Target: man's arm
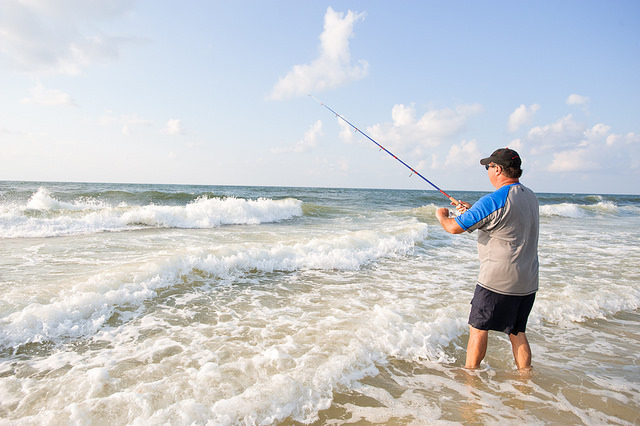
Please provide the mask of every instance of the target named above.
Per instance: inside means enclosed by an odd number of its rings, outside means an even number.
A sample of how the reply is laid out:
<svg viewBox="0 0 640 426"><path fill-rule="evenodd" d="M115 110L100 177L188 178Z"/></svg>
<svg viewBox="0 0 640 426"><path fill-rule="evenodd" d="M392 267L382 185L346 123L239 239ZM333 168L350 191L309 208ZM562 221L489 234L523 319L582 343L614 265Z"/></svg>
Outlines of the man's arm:
<svg viewBox="0 0 640 426"><path fill-rule="evenodd" d="M464 232L464 229L457 223L453 217L449 217L450 210L447 208L441 208L436 211L436 216L444 230L452 234L459 234Z"/></svg>

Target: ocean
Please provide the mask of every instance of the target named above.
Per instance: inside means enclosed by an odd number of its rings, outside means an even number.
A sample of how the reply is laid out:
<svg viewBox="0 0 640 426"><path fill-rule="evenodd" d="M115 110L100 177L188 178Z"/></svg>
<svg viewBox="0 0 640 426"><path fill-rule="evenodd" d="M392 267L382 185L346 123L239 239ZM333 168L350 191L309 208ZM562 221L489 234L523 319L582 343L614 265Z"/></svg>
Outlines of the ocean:
<svg viewBox="0 0 640 426"><path fill-rule="evenodd" d="M434 211L450 202L436 191L353 189L26 182L0 182L0 425L274 425L585 424L640 425L640 195L540 194L540 287L527 330L533 353L533 371L525 376L516 370L507 336L491 332L487 356L478 371L463 369L468 331L467 319L478 270L476 234L450 235L441 230ZM448 191L453 197L474 203L484 193Z"/></svg>

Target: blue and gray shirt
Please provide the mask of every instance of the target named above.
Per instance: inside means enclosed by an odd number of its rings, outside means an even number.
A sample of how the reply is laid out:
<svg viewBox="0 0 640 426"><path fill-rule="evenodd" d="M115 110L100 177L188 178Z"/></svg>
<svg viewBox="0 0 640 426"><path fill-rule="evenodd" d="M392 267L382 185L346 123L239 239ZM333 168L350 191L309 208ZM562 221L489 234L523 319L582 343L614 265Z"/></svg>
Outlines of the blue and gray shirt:
<svg viewBox="0 0 640 426"><path fill-rule="evenodd" d="M539 272L538 253L539 215L538 201L533 191L519 183L504 186L492 193L484 196L469 209L454 220L465 230L471 232L478 229L478 252L481 265L478 282L482 287L501 294L522 296L534 293L538 290Z"/></svg>

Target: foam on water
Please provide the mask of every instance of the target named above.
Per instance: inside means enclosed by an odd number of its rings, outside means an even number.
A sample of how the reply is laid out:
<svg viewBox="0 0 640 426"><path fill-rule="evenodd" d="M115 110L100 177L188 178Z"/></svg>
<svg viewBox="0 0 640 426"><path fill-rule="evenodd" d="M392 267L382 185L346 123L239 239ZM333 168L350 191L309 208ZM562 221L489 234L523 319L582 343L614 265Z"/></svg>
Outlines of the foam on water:
<svg viewBox="0 0 640 426"><path fill-rule="evenodd" d="M559 216L573 218L583 218L596 215L597 214L618 214L620 211L619 207L614 203L609 201L601 201L595 204L583 205L571 203L565 203L545 205L540 206L540 212L542 216Z"/></svg>
<svg viewBox="0 0 640 426"><path fill-rule="evenodd" d="M68 202L58 200L45 188L41 188L23 205L13 203L0 205L0 238L23 238L46 237L92 233L110 231L119 231L150 227L159 228L209 228L224 225L251 225L283 221L302 215L302 202L294 199L273 200L261 198L255 200L232 197L218 198L200 197L185 205L173 206L152 204L140 206L130 206L122 202L114 205L89 197L84 197Z"/></svg>
<svg viewBox="0 0 640 426"><path fill-rule="evenodd" d="M317 420L319 412L330 407L335 389L358 388L358 381L379 374L378 366L388 363L388 359L414 347L428 346L429 337L443 330L424 321L414 331L408 321L413 320L412 316L381 307L371 310L364 306L345 314L350 299L328 282L334 290L326 292L316 287L311 291L319 293L310 301L302 296L288 299L286 304L277 305L265 304L265 294L237 293L235 303L230 305L217 298L210 300L211 308L193 300L177 300L173 308L167 306L116 329L106 329L95 335L93 347L107 346L108 350L90 350L82 355L52 357L44 364L32 363L32 368L42 371L53 371L65 367L72 372L62 381L48 374L31 392L46 388L50 382L59 382L61 396L75 391L88 397L57 414L74 421L85 421L107 415L116 424L130 423L143 424L150 422L236 424L269 424L290 418L306 422ZM181 317L193 315L199 308L211 313L207 321L183 321L174 317L180 311ZM33 415L32 421L54 420L52 411ZM54 406L62 403L53 394L48 402ZM14 387L9 402L22 394ZM135 420L131 422L131 413L135 413ZM108 411L114 405L120 409Z"/></svg>
<svg viewBox="0 0 640 426"><path fill-rule="evenodd" d="M370 262L378 259L405 254L427 236L427 225L413 221L396 233L383 233L363 230L340 234L326 234L321 237L308 237L301 242L297 239L286 242L257 244L233 244L215 245L205 249L183 251L180 247L173 252L157 253L158 258L152 263L136 261L129 265L120 265L117 271L102 272L78 284L61 283L60 292L47 301L23 305L14 301L12 308L16 311L0 317L0 347L15 347L26 343L53 341L63 338L76 338L93 334L116 314L130 318L143 302L156 296L158 291L171 287L183 277L192 275L195 270L212 278L229 280L249 273L282 271L323 270L356 270Z"/></svg>
<svg viewBox="0 0 640 426"><path fill-rule="evenodd" d="M532 324L542 321L558 324L566 324L572 322L582 322L590 319L603 318L623 311L640 309L640 290L623 285L610 284L604 285L589 290L574 286L567 286L559 290L554 291L553 295L546 296L541 294L536 301L536 307L531 317ZM562 305L558 304L557 300L562 300Z"/></svg>
<svg viewBox="0 0 640 426"><path fill-rule="evenodd" d="M72 203L59 201L51 193L48 189L41 187L32 196L28 201L26 205L26 210L41 210L45 211L50 210L96 210L110 207L108 205L92 198L82 198L78 199Z"/></svg>
<svg viewBox="0 0 640 426"><path fill-rule="evenodd" d="M211 424L219 425L312 423L333 424L516 423L635 424L640 403L640 388L637 351L640 295L637 278L640 250L635 233L638 222L634 200L554 195L551 203L544 204L540 241L541 285L527 331L534 353L534 374L527 379L515 372L508 338L494 333L483 368L471 373L462 370L468 329L466 321L477 272L476 235L446 235L433 217L438 201L410 192L335 191L336 201L324 190L268 190L256 188L216 199L210 187L190 197L191 188L177 188L179 203L167 195L167 204L131 203L135 187L118 188L113 199L102 198L81 186L83 193L32 191L30 200L5 197L0 204L2 219L22 217L35 234L70 236L44 239L11 238L0 247L0 424ZM143 231L95 233L91 229L123 231L135 227ZM58 220L60 229L37 229ZM246 226L220 226L233 219ZM89 216L100 226L90 227Z"/></svg>

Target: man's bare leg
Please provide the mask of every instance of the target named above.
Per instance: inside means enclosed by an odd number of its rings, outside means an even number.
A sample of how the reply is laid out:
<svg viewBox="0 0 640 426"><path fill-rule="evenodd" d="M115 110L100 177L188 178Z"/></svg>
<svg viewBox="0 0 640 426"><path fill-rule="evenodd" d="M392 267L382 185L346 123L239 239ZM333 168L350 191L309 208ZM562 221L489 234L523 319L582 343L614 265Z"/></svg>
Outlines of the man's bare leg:
<svg viewBox="0 0 640 426"><path fill-rule="evenodd" d="M509 336L512 346L513 353L517 368L522 371L523 370L527 370L531 368L531 358L532 358L530 346L527 338L524 332L521 332L516 335L510 334Z"/></svg>
<svg viewBox="0 0 640 426"><path fill-rule="evenodd" d="M465 368L470 369L478 368L486 353L488 338L488 331L484 330L480 330L470 326L470 334L467 349Z"/></svg>

